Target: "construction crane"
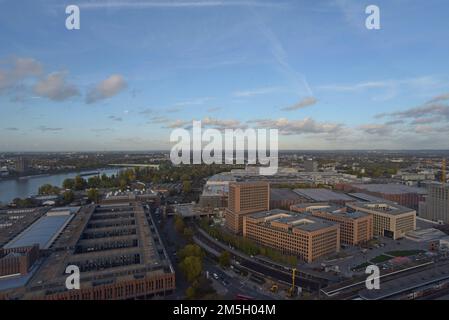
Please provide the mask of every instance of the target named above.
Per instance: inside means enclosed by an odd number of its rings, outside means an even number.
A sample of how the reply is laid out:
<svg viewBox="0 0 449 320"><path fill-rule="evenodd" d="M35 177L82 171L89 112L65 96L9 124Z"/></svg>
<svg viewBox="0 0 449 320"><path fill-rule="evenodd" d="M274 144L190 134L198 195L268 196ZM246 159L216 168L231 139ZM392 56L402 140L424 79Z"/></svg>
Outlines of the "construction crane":
<svg viewBox="0 0 449 320"><path fill-rule="evenodd" d="M442 170L441 181L442 183L446 183L446 159L443 159L442 162Z"/></svg>
<svg viewBox="0 0 449 320"><path fill-rule="evenodd" d="M296 268L293 268L292 271L292 285L290 289L289 287L288 295L289 297L293 297L295 294L295 284L296 272Z"/></svg>

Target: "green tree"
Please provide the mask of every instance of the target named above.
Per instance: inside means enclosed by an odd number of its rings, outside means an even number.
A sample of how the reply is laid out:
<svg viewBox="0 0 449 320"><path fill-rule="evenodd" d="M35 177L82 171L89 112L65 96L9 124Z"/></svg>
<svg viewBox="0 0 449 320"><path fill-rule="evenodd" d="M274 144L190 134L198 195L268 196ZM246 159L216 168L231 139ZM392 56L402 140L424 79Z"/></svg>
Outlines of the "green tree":
<svg viewBox="0 0 449 320"><path fill-rule="evenodd" d="M92 188L87 190L87 196L89 200L96 203L99 202L99 194L98 189L97 189Z"/></svg>
<svg viewBox="0 0 449 320"><path fill-rule="evenodd" d="M195 256L201 258L205 257L204 256L204 252L202 250L198 245L194 244L189 244L179 251L178 256L181 260L185 259L187 257L191 256Z"/></svg>
<svg viewBox="0 0 449 320"><path fill-rule="evenodd" d="M189 299L194 299L196 294L196 290L193 286L189 286L186 290L186 298Z"/></svg>
<svg viewBox="0 0 449 320"><path fill-rule="evenodd" d="M183 232L183 236L185 237L188 242L192 242L194 233L192 229L193 228L187 227L185 227Z"/></svg>
<svg viewBox="0 0 449 320"><path fill-rule="evenodd" d="M74 189L77 190L83 190L85 189L87 184L85 180L79 175L75 177L74 184Z"/></svg>
<svg viewBox="0 0 449 320"><path fill-rule="evenodd" d="M65 191L63 195L64 203L68 204L69 203L73 202L74 198L74 194L72 190L67 190L69 191Z"/></svg>
<svg viewBox="0 0 449 320"><path fill-rule="evenodd" d="M177 216L175 218L174 224L175 222L175 229L178 233L182 234L184 232L185 224L182 218L183 217Z"/></svg>
<svg viewBox="0 0 449 320"><path fill-rule="evenodd" d="M224 251L220 254L219 258L219 262L220 266L225 267L229 267L231 258L230 253L228 251Z"/></svg>
<svg viewBox="0 0 449 320"><path fill-rule="evenodd" d="M75 182L74 179L68 179L70 178L63 180L63 188L66 189L73 189L74 187Z"/></svg>
<svg viewBox="0 0 449 320"><path fill-rule="evenodd" d="M201 275L202 269L202 260L200 257L194 256L187 256L180 264L180 268L185 275L188 281L192 283L194 281Z"/></svg>
<svg viewBox="0 0 449 320"><path fill-rule="evenodd" d="M191 181L189 180L184 180L183 183L183 193L190 193L192 190Z"/></svg>
<svg viewBox="0 0 449 320"><path fill-rule="evenodd" d="M41 186L40 186L38 190L39 195L55 195L59 194L59 190L60 191L58 187L50 185L51 184L45 184Z"/></svg>

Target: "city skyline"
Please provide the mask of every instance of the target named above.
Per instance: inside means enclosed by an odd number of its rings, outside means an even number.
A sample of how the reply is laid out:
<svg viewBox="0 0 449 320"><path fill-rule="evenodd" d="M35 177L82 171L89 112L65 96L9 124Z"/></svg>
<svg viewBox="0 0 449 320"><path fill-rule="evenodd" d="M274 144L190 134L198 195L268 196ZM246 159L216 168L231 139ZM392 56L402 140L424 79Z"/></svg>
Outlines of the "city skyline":
<svg viewBox="0 0 449 320"><path fill-rule="evenodd" d="M449 112L448 43L444 41L449 24L444 13L449 4L435 0L432 5L421 3L377 1L381 14L381 30L367 30L365 25L367 1L333 0L313 3L289 1L127 1L71 2L63 1L0 1L0 35L4 43L0 48L0 124L0 151L79 151L168 150L172 145L169 141L171 129L191 126L193 120L202 120L204 126L216 128L274 128L280 130L280 150L390 149L449 149ZM81 29L68 31L65 27L65 6L77 4L81 12Z"/></svg>

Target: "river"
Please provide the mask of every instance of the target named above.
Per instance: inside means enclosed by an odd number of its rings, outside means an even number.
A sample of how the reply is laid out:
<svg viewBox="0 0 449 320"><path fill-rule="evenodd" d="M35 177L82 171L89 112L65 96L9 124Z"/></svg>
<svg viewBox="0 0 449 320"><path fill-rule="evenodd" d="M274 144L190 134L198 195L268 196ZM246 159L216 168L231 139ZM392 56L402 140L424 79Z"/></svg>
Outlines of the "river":
<svg viewBox="0 0 449 320"><path fill-rule="evenodd" d="M73 178L80 174L92 173L97 171L101 174L111 175L116 174L124 168L110 168L104 169L89 170L78 172L56 174L46 175L32 176L25 178L21 178L9 180L0 180L0 203L6 204L17 198L25 198L37 194L40 186L44 184L49 184L61 187L64 180L68 178ZM86 179L91 176L83 176Z"/></svg>

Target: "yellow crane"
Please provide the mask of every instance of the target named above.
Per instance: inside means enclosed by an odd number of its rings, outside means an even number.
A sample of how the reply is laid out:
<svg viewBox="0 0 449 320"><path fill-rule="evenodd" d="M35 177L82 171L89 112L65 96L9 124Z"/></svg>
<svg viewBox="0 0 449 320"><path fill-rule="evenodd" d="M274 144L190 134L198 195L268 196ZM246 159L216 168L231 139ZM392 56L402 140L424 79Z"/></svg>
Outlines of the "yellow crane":
<svg viewBox="0 0 449 320"><path fill-rule="evenodd" d="M292 285L288 292L289 297L293 297L295 294L295 286L296 270L298 269L294 268L292 270Z"/></svg>

